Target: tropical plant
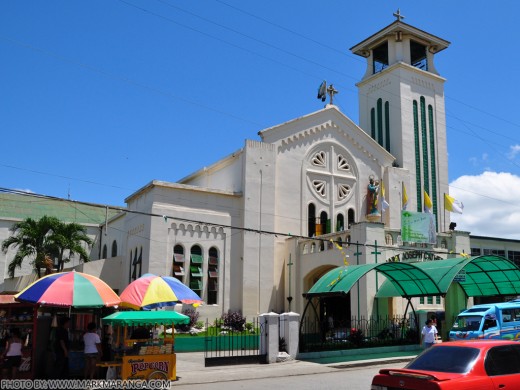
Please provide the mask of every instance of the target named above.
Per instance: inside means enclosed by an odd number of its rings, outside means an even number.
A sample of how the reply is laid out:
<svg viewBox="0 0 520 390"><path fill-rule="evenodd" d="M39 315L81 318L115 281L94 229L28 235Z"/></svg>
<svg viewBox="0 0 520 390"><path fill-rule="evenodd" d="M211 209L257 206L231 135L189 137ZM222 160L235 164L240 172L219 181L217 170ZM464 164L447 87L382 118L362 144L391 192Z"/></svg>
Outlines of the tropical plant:
<svg viewBox="0 0 520 390"><path fill-rule="evenodd" d="M79 254L81 259L85 262L89 260L88 255L82 245L83 242L90 246L92 242L86 235L86 231L82 226L75 223L67 224L62 222L57 218L48 216L44 216L37 220L28 218L18 223L14 224L10 230L13 234L2 242L2 249L5 253L12 246L18 249L13 259L8 266L8 271L9 277L14 277L16 268L21 268L24 259L28 258L32 259L31 263L35 272L41 278L41 268L49 269L49 260L56 257L62 263L69 260L72 255ZM69 258L64 258L65 251L69 250Z"/></svg>
<svg viewBox="0 0 520 390"><path fill-rule="evenodd" d="M85 243L88 246L92 245L93 241L86 234L87 231L85 227L76 223L64 223L58 220L58 224L53 229L53 233L51 237L53 251L58 260L58 273L63 270L64 263L69 262L71 257L75 255L79 255L80 261L89 262L89 256L85 248ZM65 257L65 252L68 251L68 257Z"/></svg>

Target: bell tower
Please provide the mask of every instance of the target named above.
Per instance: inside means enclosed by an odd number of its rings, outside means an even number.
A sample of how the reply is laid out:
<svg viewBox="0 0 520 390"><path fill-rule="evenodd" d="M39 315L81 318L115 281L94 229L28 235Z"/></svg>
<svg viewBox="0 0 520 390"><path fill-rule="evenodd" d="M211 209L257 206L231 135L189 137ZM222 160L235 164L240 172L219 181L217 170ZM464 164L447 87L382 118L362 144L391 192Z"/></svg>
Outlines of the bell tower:
<svg viewBox="0 0 520 390"><path fill-rule="evenodd" d="M423 196L424 190L428 193L433 205L433 212L436 216L439 231L447 230L448 221L441 220L443 205L443 194L448 192L448 172L444 91L444 78L440 76L434 65L434 56L449 46L449 42L403 22L399 10L394 14L396 21L349 49L355 54L366 58L367 62L366 72L361 81L357 83L359 98L359 116L360 126L376 141L396 158L395 164L410 171L410 181L406 188L408 199L408 211L423 211L424 201Z"/></svg>

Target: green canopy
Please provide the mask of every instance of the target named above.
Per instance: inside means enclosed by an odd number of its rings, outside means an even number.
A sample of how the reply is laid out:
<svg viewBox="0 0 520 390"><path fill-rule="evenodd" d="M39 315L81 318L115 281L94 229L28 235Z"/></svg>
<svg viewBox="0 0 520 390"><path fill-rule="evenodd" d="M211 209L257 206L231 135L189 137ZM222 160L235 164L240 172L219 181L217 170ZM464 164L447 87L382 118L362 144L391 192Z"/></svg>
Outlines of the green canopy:
<svg viewBox="0 0 520 390"><path fill-rule="evenodd" d="M372 270L382 273L387 279L378 291L376 297L402 296L407 297L435 295L444 295L454 281L459 283L468 296L515 295L520 294L520 269L512 262L499 256L479 256L472 257L409 263L401 262L390 262L378 264L372 264L344 266L333 269L323 276L304 296L309 297L338 295L347 294L356 282L367 273Z"/></svg>
<svg viewBox="0 0 520 390"><path fill-rule="evenodd" d="M174 311L123 311L114 313L102 319L103 323L107 324L123 326L126 325L130 326L145 325L153 325L190 324L190 317Z"/></svg>

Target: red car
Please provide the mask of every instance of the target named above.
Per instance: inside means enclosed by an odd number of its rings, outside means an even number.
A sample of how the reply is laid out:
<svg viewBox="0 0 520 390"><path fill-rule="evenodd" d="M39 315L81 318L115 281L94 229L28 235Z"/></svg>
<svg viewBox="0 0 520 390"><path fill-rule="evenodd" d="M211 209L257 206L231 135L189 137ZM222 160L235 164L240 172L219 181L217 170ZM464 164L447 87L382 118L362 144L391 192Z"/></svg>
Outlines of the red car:
<svg viewBox="0 0 520 390"><path fill-rule="evenodd" d="M436 344L423 352L402 369L381 369L377 375L372 379L371 390L413 390L447 389L460 390L490 390L494 389L509 390L520 390L520 341L486 340L484 341L458 341Z"/></svg>

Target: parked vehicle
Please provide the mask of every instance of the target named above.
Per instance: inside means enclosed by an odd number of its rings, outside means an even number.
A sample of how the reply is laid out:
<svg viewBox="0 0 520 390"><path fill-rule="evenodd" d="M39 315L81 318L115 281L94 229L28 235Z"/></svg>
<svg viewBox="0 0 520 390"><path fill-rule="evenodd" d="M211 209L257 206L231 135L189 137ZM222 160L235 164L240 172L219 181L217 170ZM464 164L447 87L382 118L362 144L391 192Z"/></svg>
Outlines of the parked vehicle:
<svg viewBox="0 0 520 390"><path fill-rule="evenodd" d="M456 341L437 344L427 349L402 369L382 368L372 381L371 390L388 390L392 389L409 390L423 390L438 389L447 390L478 389L482 390L503 389L520 390L520 343L504 340L480 340L478 341Z"/></svg>
<svg viewBox="0 0 520 390"><path fill-rule="evenodd" d="M487 304L477 305L460 313L457 317L453 326L449 333L449 340L480 339L497 339L520 340L520 302L511 301L505 303Z"/></svg>

